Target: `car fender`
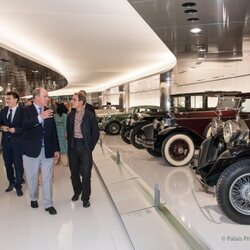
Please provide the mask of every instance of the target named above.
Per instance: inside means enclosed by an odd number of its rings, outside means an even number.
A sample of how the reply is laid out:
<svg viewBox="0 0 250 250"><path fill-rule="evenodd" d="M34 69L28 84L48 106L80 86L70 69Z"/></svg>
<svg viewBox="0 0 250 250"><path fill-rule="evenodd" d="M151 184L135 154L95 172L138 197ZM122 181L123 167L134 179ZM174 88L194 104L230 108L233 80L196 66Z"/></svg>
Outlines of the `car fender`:
<svg viewBox="0 0 250 250"><path fill-rule="evenodd" d="M161 146L163 142L166 138L172 134L181 133L188 135L193 141L195 146L198 147L199 147L204 139L199 134L192 130L184 127L178 126L176 127L169 127L159 132L157 136L155 144L155 148L161 148Z"/></svg>
<svg viewBox="0 0 250 250"><path fill-rule="evenodd" d="M248 146L241 145L233 149L229 149L225 151L220 155L218 159L209 172L207 176L206 180L209 185L216 185L217 182L220 176L225 169L230 165L236 162L241 161L246 159L250 159L250 147Z"/></svg>
<svg viewBox="0 0 250 250"><path fill-rule="evenodd" d="M139 125L142 126L144 126L151 123L151 122L143 120L139 120L141 121L136 121L131 125L131 129L132 129Z"/></svg>

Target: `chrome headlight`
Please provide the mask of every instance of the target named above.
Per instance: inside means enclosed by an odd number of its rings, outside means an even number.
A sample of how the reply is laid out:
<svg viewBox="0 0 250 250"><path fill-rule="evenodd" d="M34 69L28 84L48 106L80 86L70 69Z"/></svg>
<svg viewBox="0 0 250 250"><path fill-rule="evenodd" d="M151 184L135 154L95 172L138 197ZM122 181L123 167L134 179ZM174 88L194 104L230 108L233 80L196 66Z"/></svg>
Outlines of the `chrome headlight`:
<svg viewBox="0 0 250 250"><path fill-rule="evenodd" d="M221 119L217 118L213 118L212 120L211 127L211 132L213 136L214 136L222 132L224 127L224 123Z"/></svg>
<svg viewBox="0 0 250 250"><path fill-rule="evenodd" d="M171 118L163 118L161 122L161 126L165 127L163 128L171 126L172 122Z"/></svg>
<svg viewBox="0 0 250 250"><path fill-rule="evenodd" d="M230 143L237 139L239 136L241 132L239 125L231 120L227 120L229 121L226 121L224 126L223 133L224 139L226 143Z"/></svg>
<svg viewBox="0 0 250 250"><path fill-rule="evenodd" d="M156 119L154 119L153 124L153 128L156 129L160 126L160 121L159 121Z"/></svg>
<svg viewBox="0 0 250 250"><path fill-rule="evenodd" d="M130 125L131 118L127 118L125 123L126 125Z"/></svg>

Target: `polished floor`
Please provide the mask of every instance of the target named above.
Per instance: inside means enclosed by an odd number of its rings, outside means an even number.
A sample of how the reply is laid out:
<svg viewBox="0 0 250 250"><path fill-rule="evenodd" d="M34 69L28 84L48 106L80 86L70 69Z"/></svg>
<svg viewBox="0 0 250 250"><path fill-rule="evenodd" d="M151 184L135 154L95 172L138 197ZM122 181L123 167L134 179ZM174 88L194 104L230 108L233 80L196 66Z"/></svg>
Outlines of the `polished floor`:
<svg viewBox="0 0 250 250"><path fill-rule="evenodd" d="M8 185L6 178L2 160L2 155L0 155L0 246L0 250L97 250L125 250L134 249L122 222L108 194L95 169L93 169L91 207L83 209L81 201L73 202L70 200L72 196L72 190L69 175L69 171L68 167L62 166L56 166L54 182L54 204L58 214L56 215L50 215L43 209L41 196L39 200L39 208L35 209L31 209L26 183L23 189L24 193L24 197L17 197L15 190L8 193L4 191Z"/></svg>
<svg viewBox="0 0 250 250"><path fill-rule="evenodd" d="M102 138L103 144L107 145L113 152L119 151L120 158L135 172L144 179L149 186L153 189L154 185L158 184L160 188L161 197L172 214L188 228L189 232L197 237L201 240L211 249L221 250L224 249L250 249L250 226L246 225L240 225L233 222L223 215L217 205L216 198L209 194L204 193L196 182L188 167L173 167L167 166L163 159L153 157L144 150L140 150L136 149L131 145L126 144L121 140L120 136L109 136L102 133Z"/></svg>

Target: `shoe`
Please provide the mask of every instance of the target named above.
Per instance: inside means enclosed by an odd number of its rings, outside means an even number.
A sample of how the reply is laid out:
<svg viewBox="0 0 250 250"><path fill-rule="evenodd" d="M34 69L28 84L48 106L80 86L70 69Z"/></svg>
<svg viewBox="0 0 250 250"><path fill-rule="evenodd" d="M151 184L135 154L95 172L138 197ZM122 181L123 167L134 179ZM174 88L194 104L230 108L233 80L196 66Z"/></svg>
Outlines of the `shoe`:
<svg viewBox="0 0 250 250"><path fill-rule="evenodd" d="M23 178L21 184L25 184L25 180Z"/></svg>
<svg viewBox="0 0 250 250"><path fill-rule="evenodd" d="M49 214L53 215L57 214L57 213L56 209L52 206L53 207L45 208L45 211L49 212Z"/></svg>
<svg viewBox="0 0 250 250"><path fill-rule="evenodd" d="M88 208L86 207L90 207L90 202L88 201L83 201L83 207Z"/></svg>
<svg viewBox="0 0 250 250"><path fill-rule="evenodd" d="M23 196L23 191L20 189L16 189L17 196Z"/></svg>
<svg viewBox="0 0 250 250"><path fill-rule="evenodd" d="M34 208L38 208L38 202L36 201L31 201L31 207Z"/></svg>
<svg viewBox="0 0 250 250"><path fill-rule="evenodd" d="M73 201L77 201L79 199L79 195L76 194L75 193L71 199Z"/></svg>
<svg viewBox="0 0 250 250"><path fill-rule="evenodd" d="M10 184L6 190L5 191L5 192L9 192L12 191L15 185L16 184Z"/></svg>

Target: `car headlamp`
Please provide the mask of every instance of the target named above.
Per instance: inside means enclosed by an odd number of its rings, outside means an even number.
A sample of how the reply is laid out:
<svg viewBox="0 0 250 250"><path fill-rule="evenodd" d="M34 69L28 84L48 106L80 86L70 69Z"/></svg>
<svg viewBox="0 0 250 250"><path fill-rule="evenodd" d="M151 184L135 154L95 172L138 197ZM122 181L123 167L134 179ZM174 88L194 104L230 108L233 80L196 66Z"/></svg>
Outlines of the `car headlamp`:
<svg viewBox="0 0 250 250"><path fill-rule="evenodd" d="M213 118L212 120L211 127L211 132L213 136L215 136L222 132L224 127L224 123L221 119L217 118Z"/></svg>
<svg viewBox="0 0 250 250"><path fill-rule="evenodd" d="M165 127L163 128L171 126L172 120L171 122L171 118L163 118L161 122L161 127Z"/></svg>
<svg viewBox="0 0 250 250"><path fill-rule="evenodd" d="M229 121L226 121L223 129L223 133L224 139L226 143L230 143L237 139L239 136L241 132L239 125L231 120L227 120Z"/></svg>
<svg viewBox="0 0 250 250"><path fill-rule="evenodd" d="M159 121L156 119L154 119L153 124L153 128L156 129L160 126L160 121Z"/></svg>

